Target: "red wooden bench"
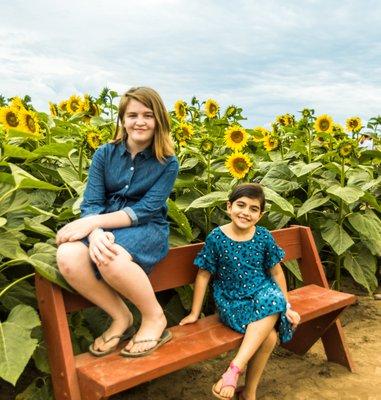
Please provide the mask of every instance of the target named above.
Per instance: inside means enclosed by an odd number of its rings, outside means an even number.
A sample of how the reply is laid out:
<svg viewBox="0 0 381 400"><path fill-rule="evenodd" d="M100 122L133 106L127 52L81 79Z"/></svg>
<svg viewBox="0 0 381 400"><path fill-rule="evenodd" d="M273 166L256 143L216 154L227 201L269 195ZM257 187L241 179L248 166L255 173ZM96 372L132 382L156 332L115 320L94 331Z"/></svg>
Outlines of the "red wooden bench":
<svg viewBox="0 0 381 400"><path fill-rule="evenodd" d="M110 396L145 382L238 347L243 336L222 325L216 315L209 316L189 325L172 327L173 339L169 342L147 357L134 359L121 357L117 351L105 357L97 358L88 353L74 356L66 314L93 305L80 296L63 290L40 276L36 277L36 290L45 338L47 345L55 396L55 400L89 400L106 399ZM306 353L318 339L322 340L328 360L343 365L352 371L353 365L344 339L344 335L338 316L348 306L356 301L356 296L331 290L330 291L310 228L296 226L272 232L276 241L286 252L285 260L297 259L303 278L304 286L290 292L290 303L301 314L301 323L292 340L284 347L299 354ZM167 257L156 266L150 277L153 286L156 292L185 285L193 282L197 271L193 264L194 257L203 245L199 243L171 249Z"/></svg>

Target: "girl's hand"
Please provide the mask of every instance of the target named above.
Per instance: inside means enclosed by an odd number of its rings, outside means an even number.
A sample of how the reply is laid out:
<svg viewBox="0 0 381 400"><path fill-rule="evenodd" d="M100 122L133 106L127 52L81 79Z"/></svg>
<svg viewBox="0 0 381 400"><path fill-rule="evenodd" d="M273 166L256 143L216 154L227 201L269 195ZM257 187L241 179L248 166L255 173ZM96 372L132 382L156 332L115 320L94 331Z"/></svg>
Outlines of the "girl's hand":
<svg viewBox="0 0 381 400"><path fill-rule="evenodd" d="M295 311L290 308L286 312L286 317L291 324L293 329L297 329L296 328L300 321L300 315Z"/></svg>
<svg viewBox="0 0 381 400"><path fill-rule="evenodd" d="M80 240L89 235L96 227L94 218L90 216L91 217L84 217L69 223L62 228L57 232L56 239L56 244L59 245L66 242L72 242Z"/></svg>
<svg viewBox="0 0 381 400"><path fill-rule="evenodd" d="M184 318L180 321L179 325L184 325L196 322L198 320L198 316L191 313L189 315Z"/></svg>
<svg viewBox="0 0 381 400"><path fill-rule="evenodd" d="M90 257L95 264L99 267L99 264L106 265L113 260L118 253L117 248L114 243L114 235L110 232L105 232L100 229L95 229L89 236L89 253Z"/></svg>

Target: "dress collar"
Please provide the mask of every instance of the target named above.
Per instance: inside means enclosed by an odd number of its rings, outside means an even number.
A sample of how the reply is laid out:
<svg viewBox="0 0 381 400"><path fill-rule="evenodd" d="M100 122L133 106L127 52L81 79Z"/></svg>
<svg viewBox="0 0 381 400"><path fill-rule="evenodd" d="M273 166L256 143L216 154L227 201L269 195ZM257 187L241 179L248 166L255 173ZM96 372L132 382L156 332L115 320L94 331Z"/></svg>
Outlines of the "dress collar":
<svg viewBox="0 0 381 400"><path fill-rule="evenodd" d="M148 147L141 151L136 154L137 155L141 154L145 159L150 159L148 158L153 157L153 154L152 145ZM121 155L127 153L131 155L130 151L124 141L121 141L119 144L119 150Z"/></svg>

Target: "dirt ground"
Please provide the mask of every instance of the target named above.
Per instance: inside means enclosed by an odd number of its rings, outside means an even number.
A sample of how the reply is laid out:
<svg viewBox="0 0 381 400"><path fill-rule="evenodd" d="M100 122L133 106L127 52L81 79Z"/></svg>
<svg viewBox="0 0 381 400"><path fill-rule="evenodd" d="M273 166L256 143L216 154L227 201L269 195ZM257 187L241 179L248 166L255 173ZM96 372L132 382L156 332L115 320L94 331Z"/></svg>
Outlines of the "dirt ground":
<svg viewBox="0 0 381 400"><path fill-rule="evenodd" d="M282 399L287 400L381 400L381 301L359 293L352 287L344 290L359 295L359 302L345 311L341 318L347 340L356 369L355 373L350 373L346 368L326 361L322 344L318 342L305 356L298 356L279 347L276 348L267 366L258 391L258 400ZM137 387L129 391L113 397L109 400L192 400L213 399L211 392L212 384L217 381L228 365L233 353L222 356L216 359L200 363Z"/></svg>

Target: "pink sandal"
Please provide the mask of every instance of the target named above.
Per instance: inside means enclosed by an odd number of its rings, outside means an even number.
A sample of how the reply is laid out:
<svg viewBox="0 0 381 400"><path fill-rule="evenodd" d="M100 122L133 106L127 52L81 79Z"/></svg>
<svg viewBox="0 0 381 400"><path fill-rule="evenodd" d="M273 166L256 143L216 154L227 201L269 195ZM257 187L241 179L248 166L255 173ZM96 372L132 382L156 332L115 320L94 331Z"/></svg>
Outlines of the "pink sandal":
<svg viewBox="0 0 381 400"><path fill-rule="evenodd" d="M226 372L222 375L222 385L220 391L224 388L230 386L236 389L239 376L242 372L237 366L232 363L230 363L230 365ZM224 397L219 394L219 392L216 392L215 389L216 383L212 388L212 392L214 396L220 399L224 400L228 400L234 398L234 394L233 397Z"/></svg>

